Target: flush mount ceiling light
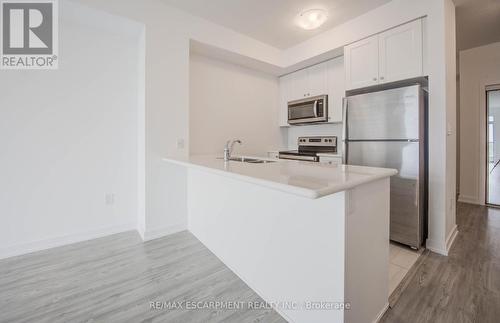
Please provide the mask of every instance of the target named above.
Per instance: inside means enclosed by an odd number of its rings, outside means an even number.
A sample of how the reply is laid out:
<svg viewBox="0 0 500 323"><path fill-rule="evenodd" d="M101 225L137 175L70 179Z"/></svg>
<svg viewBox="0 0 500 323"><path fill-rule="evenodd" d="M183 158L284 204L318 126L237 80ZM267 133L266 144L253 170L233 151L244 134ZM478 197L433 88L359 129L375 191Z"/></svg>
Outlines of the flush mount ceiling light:
<svg viewBox="0 0 500 323"><path fill-rule="evenodd" d="M326 10L320 9L312 9L301 12L298 16L297 19L297 24L302 28L306 30L312 30L320 27L327 19L327 14Z"/></svg>

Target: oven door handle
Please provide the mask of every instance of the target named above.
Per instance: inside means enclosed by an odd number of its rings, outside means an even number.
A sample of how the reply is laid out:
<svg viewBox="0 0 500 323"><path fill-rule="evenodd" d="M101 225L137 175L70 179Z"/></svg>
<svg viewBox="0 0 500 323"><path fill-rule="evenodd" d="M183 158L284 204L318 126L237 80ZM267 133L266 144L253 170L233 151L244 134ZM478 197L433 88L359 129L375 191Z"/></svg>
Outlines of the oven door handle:
<svg viewBox="0 0 500 323"><path fill-rule="evenodd" d="M314 117L317 118L318 116L318 100L315 100L313 105L313 109Z"/></svg>
<svg viewBox="0 0 500 323"><path fill-rule="evenodd" d="M279 154L279 159L294 160L303 161L307 161L316 162L318 161L318 157L316 156L305 156L293 155L283 154Z"/></svg>

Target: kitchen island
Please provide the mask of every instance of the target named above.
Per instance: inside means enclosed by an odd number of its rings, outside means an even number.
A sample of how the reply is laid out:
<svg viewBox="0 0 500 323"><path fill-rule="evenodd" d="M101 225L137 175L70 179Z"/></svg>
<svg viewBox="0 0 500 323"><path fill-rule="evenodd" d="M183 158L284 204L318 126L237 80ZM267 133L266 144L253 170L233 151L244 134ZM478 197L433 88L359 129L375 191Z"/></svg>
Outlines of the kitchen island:
<svg viewBox="0 0 500 323"><path fill-rule="evenodd" d="M187 167L188 229L212 252L287 320L291 322L374 322L383 314L388 305L389 204L389 177L396 174L396 170L342 165L333 165L294 161L280 161L264 163L250 163L239 161L226 162L213 156L193 156L185 161L163 159L168 163L173 163Z"/></svg>

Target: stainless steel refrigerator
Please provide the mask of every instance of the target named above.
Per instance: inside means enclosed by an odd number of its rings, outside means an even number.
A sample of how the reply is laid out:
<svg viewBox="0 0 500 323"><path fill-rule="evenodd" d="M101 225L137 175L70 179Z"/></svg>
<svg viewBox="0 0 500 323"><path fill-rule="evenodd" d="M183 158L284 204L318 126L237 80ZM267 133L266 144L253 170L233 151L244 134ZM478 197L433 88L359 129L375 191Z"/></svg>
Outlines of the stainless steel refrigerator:
<svg viewBox="0 0 500 323"><path fill-rule="evenodd" d="M414 85L346 97L344 109L344 153L346 163L352 165L393 168L398 170L398 174L392 177L390 181L390 239L417 249L421 247L426 234L427 204L427 112L427 93L419 83Z"/></svg>

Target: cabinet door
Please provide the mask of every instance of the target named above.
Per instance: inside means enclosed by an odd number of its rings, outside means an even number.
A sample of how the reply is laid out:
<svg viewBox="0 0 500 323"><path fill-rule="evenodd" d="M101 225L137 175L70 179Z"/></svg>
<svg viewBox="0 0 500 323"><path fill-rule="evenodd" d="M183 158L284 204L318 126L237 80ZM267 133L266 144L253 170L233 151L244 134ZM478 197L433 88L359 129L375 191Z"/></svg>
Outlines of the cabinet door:
<svg viewBox="0 0 500 323"><path fill-rule="evenodd" d="M327 77L328 91L327 89L329 108L329 118L328 122L342 122L343 116L343 99L345 96L345 78L344 57L340 57L331 60L327 62Z"/></svg>
<svg viewBox="0 0 500 323"><path fill-rule="evenodd" d="M346 75L346 89L355 89L374 85L379 83L378 74L378 48L379 44L378 39L378 35L376 35L349 45L344 48Z"/></svg>
<svg viewBox="0 0 500 323"><path fill-rule="evenodd" d="M319 162L321 163L337 165L341 165L342 163L342 157L327 157L321 156Z"/></svg>
<svg viewBox="0 0 500 323"><path fill-rule="evenodd" d="M308 87L307 96L315 96L328 94L328 62L324 62L310 67L306 69L307 73L308 83Z"/></svg>
<svg viewBox="0 0 500 323"><path fill-rule="evenodd" d="M268 158L278 160L279 158L279 152L275 151L269 151L267 155Z"/></svg>
<svg viewBox="0 0 500 323"><path fill-rule="evenodd" d="M422 76L423 70L422 23L420 19L415 21L387 31L379 35L379 76L381 82L390 82L412 78Z"/></svg>
<svg viewBox="0 0 500 323"><path fill-rule="evenodd" d="M308 96L309 90L308 72L307 69L303 69L290 74L289 73L290 79L290 92L289 101L297 100L302 99Z"/></svg>

